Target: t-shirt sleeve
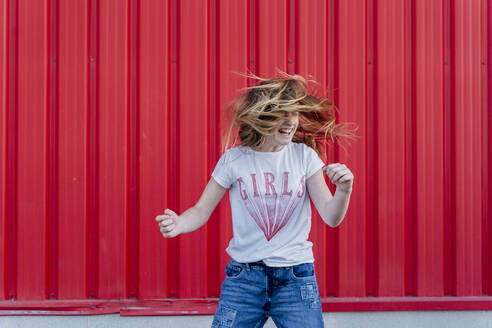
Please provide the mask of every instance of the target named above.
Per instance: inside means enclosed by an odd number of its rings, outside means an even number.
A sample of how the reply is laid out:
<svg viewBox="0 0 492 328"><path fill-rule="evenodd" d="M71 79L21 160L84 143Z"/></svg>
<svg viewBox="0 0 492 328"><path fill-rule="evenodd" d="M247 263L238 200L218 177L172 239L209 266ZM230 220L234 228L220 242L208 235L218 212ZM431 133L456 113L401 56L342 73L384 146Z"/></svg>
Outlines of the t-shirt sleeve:
<svg viewBox="0 0 492 328"><path fill-rule="evenodd" d="M305 146L305 158L304 158L306 165L306 179L310 177L320 169L326 165L324 163L314 149L308 146Z"/></svg>
<svg viewBox="0 0 492 328"><path fill-rule="evenodd" d="M231 171L230 160L228 160L229 156L228 152L226 151L220 158L216 165L216 166L214 170L211 174L215 181L225 188L230 188L232 184Z"/></svg>

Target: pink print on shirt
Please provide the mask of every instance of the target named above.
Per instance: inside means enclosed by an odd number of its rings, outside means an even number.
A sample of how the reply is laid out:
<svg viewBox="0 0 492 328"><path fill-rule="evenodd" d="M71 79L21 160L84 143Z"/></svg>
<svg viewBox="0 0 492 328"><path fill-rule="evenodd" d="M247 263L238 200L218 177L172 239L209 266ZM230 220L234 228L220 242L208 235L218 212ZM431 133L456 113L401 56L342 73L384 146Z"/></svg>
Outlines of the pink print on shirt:
<svg viewBox="0 0 492 328"><path fill-rule="evenodd" d="M248 193L244 185L246 184L242 177L237 179L241 198L244 202L246 208L248 212L258 226L263 232L268 242L275 236L277 232L285 226L291 217L294 211L300 203L305 191L305 174L301 179L298 187L296 191L288 190L288 186L289 172L283 172L282 180L282 192L279 196L274 185L275 177L273 173L265 171L264 175L265 187L265 191L264 195L259 193L256 173L251 173L250 176L253 193L252 197Z"/></svg>

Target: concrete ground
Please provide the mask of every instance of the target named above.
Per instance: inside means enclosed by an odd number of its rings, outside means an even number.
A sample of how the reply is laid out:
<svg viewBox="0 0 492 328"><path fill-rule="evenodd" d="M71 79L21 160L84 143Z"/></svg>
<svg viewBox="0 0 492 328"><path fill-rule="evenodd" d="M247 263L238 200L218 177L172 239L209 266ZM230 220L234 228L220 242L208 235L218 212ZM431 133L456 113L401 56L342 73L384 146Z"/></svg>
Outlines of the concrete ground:
<svg viewBox="0 0 492 328"><path fill-rule="evenodd" d="M348 328L383 328L387 327L410 328L492 328L492 311L412 311L392 311L390 312L346 312L324 313L325 327ZM86 328L128 328L132 327L161 328L175 327L184 328L211 327L212 316L156 316L122 317L118 314L108 315L76 316L0 316L0 328L49 328L53 327ZM270 318L264 327L269 328L276 327Z"/></svg>

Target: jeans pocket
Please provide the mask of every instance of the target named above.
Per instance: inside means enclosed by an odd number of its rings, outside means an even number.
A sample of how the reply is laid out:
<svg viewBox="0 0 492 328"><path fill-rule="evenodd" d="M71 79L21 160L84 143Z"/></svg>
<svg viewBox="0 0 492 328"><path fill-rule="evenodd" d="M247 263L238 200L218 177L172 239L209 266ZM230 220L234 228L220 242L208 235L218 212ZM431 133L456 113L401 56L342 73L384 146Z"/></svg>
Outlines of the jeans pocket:
<svg viewBox="0 0 492 328"><path fill-rule="evenodd" d="M227 265L226 266L225 273L227 278L236 279L240 277L245 270L245 266L243 264L233 261L229 261Z"/></svg>
<svg viewBox="0 0 492 328"><path fill-rule="evenodd" d="M308 279L313 278L315 274L314 271L314 264L312 263L304 263L302 264L296 265L292 267L291 274L294 279Z"/></svg>

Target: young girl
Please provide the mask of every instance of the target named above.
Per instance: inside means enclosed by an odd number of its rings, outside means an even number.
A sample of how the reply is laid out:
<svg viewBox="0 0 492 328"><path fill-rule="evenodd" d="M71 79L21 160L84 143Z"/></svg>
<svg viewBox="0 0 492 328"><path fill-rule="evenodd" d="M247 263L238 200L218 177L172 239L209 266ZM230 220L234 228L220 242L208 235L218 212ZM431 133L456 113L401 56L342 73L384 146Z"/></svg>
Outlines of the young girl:
<svg viewBox="0 0 492 328"><path fill-rule="evenodd" d="M289 75L284 73L284 77L265 79L253 76L261 81L231 103L232 117L226 144L226 148L236 129L239 145L226 150L219 160L205 189L196 205L179 215L168 209L156 218L163 236L169 238L193 231L204 225L223 196L229 189L233 228L233 237L226 251L232 257L226 268L226 274L212 327L262 327L270 316L278 327L323 327L321 304L313 263L312 243L308 240L311 224L310 198L324 221L333 228L340 224L347 210L352 189L353 175L345 165L338 163L325 166L320 158L326 139L343 135L340 126L335 124L334 107L327 99L319 99L308 94L306 80L299 75ZM325 182L323 171L336 186L336 193L332 195Z"/></svg>

